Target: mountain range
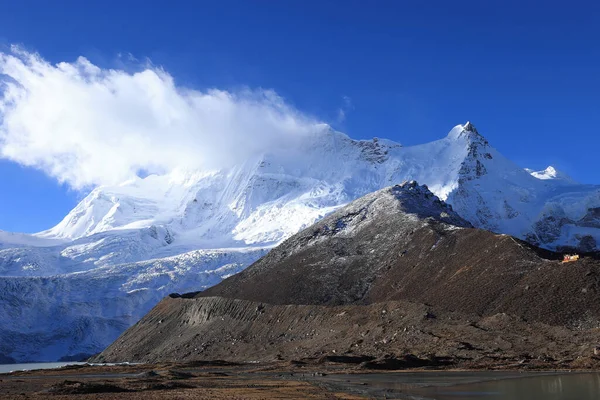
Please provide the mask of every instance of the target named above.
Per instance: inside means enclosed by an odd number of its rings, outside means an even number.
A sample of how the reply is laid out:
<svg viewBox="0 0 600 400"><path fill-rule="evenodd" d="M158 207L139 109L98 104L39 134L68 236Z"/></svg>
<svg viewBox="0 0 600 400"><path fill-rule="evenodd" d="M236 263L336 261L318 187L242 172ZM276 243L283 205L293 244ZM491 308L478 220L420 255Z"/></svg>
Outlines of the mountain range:
<svg viewBox="0 0 600 400"><path fill-rule="evenodd" d="M526 170L506 158L493 148L471 123L455 126L443 139L417 146L406 146L384 139L357 141L324 125L302 140L296 148L258 155L225 169L210 171L180 171L134 179L113 187L99 187L93 190L55 227L34 235L0 232L0 319L10 322L0 327L0 359L8 361L44 361L84 357L102 350L126 329L138 320L168 293L204 290L237 273L264 255L274 246L353 200L379 189L415 179L452 208L448 215L455 214L471 226L516 237L533 245L553 250L596 251L600 237L600 186L580 184L551 167L543 171Z"/></svg>

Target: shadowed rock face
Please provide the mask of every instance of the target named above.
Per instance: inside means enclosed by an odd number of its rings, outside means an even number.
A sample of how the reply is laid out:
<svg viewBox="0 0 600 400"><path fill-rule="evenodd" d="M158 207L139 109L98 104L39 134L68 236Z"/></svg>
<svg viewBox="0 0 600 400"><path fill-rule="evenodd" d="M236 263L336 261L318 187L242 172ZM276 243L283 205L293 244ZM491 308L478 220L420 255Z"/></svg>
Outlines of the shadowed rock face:
<svg viewBox="0 0 600 400"><path fill-rule="evenodd" d="M451 357L480 357L494 352L519 357L523 354L542 358L552 347L557 351L553 357L585 357L588 347L597 341L600 324L600 262L590 257L574 263L562 264L555 253L538 249L512 237L475 229L423 186L410 182L371 193L353 202L289 239L244 271L203 292L169 296L95 360L100 361L147 361L221 358L241 360L320 356L334 348L376 357L384 356L386 351L440 354ZM574 328L579 332L576 345L569 342ZM524 331L532 340L522 341Z"/></svg>

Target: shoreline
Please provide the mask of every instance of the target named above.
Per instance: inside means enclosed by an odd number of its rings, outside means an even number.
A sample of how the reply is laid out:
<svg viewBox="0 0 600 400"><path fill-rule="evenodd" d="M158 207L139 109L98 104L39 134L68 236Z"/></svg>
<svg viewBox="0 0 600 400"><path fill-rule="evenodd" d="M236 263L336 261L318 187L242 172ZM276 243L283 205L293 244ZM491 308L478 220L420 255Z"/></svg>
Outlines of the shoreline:
<svg viewBox="0 0 600 400"><path fill-rule="evenodd" d="M337 363L298 364L287 362L255 363L231 363L216 361L210 362L98 365L82 364L50 369L42 369L0 374L0 399L40 399L51 394L54 399L88 399L101 394L100 398L114 399L205 398L223 399L238 396L249 399L271 397L327 399L327 398L348 399L383 397L404 399L412 395L418 395L456 386L474 385L496 381L569 375L600 374L600 370L582 369L523 369L415 368L400 370L367 370Z"/></svg>

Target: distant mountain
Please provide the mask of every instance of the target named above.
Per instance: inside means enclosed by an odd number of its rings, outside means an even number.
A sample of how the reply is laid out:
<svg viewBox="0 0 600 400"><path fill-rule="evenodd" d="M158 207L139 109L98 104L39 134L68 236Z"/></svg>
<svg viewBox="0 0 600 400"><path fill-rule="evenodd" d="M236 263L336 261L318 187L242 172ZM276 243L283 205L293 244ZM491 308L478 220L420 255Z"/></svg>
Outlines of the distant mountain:
<svg viewBox="0 0 600 400"><path fill-rule="evenodd" d="M243 160L237 166L217 171L182 171L134 179L117 186L96 188L55 227L35 235L0 233L0 316L11 323L0 328L0 354L19 360L53 360L67 355L97 352L138 319L166 294L173 291L198 290L212 286L225 276L243 269L273 246L351 201L381 188L414 179L427 185L432 192L452 206L454 211L473 226L514 236L549 249L576 247L585 251L597 250L600 237L600 186L578 184L556 172L531 173L508 160L496 151L470 122L453 128L447 136L431 143L408 147L383 139L357 141L324 125L301 141L296 148ZM117 306L106 306L108 299L128 299ZM32 337L45 338L32 343Z"/></svg>
<svg viewBox="0 0 600 400"><path fill-rule="evenodd" d="M237 361L319 358L357 363L383 357L380 366L403 367L406 353L413 354L412 360L426 366L445 360L451 364L471 363L478 359L482 364L519 365L542 358L565 367L586 361L599 365L594 355L600 318L600 261L590 257L566 264L560 262L558 253L539 249L511 236L474 228L425 187L413 181L368 194L343 207L285 241L245 270L202 292L170 295L97 357L97 361L131 361L144 362L223 359Z"/></svg>
<svg viewBox="0 0 600 400"><path fill-rule="evenodd" d="M539 171L534 171L530 169L526 168L524 169L536 178L543 180L560 180L565 181L569 183L576 183L571 177L566 174L556 170L553 166L548 166L545 170Z"/></svg>
<svg viewBox="0 0 600 400"><path fill-rule="evenodd" d="M567 246L590 248L592 242L600 239L600 224L589 224L600 210L600 186L582 185L551 167L538 172L523 169L498 153L471 123L454 127L444 139L423 145L408 147L386 140L356 141L325 126L320 132L305 140L293 154L266 154L224 171L175 173L163 176L152 176L127 182L117 187L101 187L94 190L55 227L36 236L46 238L76 239L107 231L154 228L158 239L153 245L159 247L171 244L186 243L204 248L275 244L341 205L369 192L407 180L416 180L428 185L433 193L453 206L459 214L476 226L497 232L510 234L547 248Z"/></svg>

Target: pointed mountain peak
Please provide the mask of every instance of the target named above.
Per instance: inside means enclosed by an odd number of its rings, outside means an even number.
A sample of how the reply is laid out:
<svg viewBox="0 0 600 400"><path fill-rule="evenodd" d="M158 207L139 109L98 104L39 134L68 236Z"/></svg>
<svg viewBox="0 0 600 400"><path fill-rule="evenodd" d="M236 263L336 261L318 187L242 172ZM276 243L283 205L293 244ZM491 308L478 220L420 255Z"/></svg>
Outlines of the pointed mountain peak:
<svg viewBox="0 0 600 400"><path fill-rule="evenodd" d="M463 124L463 130L468 132L472 132L476 134L479 134L477 130L473 124L469 121L468 120L464 126Z"/></svg>
<svg viewBox="0 0 600 400"><path fill-rule="evenodd" d="M447 137L453 139L466 139L472 142L477 142L483 144L488 144L487 140L482 136L471 122L467 121L464 125L458 125L453 128L449 133Z"/></svg>
<svg viewBox="0 0 600 400"><path fill-rule="evenodd" d="M547 175L551 177L556 177L558 174L557 170L552 166L548 166L543 172Z"/></svg>
<svg viewBox="0 0 600 400"><path fill-rule="evenodd" d="M467 154L461 165L459 172L462 181L475 179L487 174L487 170L486 165L489 160L493 159L492 150L487 140L480 134L472 123L468 121L463 125L458 125L452 129L448 135L448 138L463 143L467 146Z"/></svg>
<svg viewBox="0 0 600 400"><path fill-rule="evenodd" d="M572 183L575 181L571 177L564 173L555 169L553 166L548 166L545 170L537 171L530 169L526 168L525 170L531 175L536 178L542 180L559 180Z"/></svg>

